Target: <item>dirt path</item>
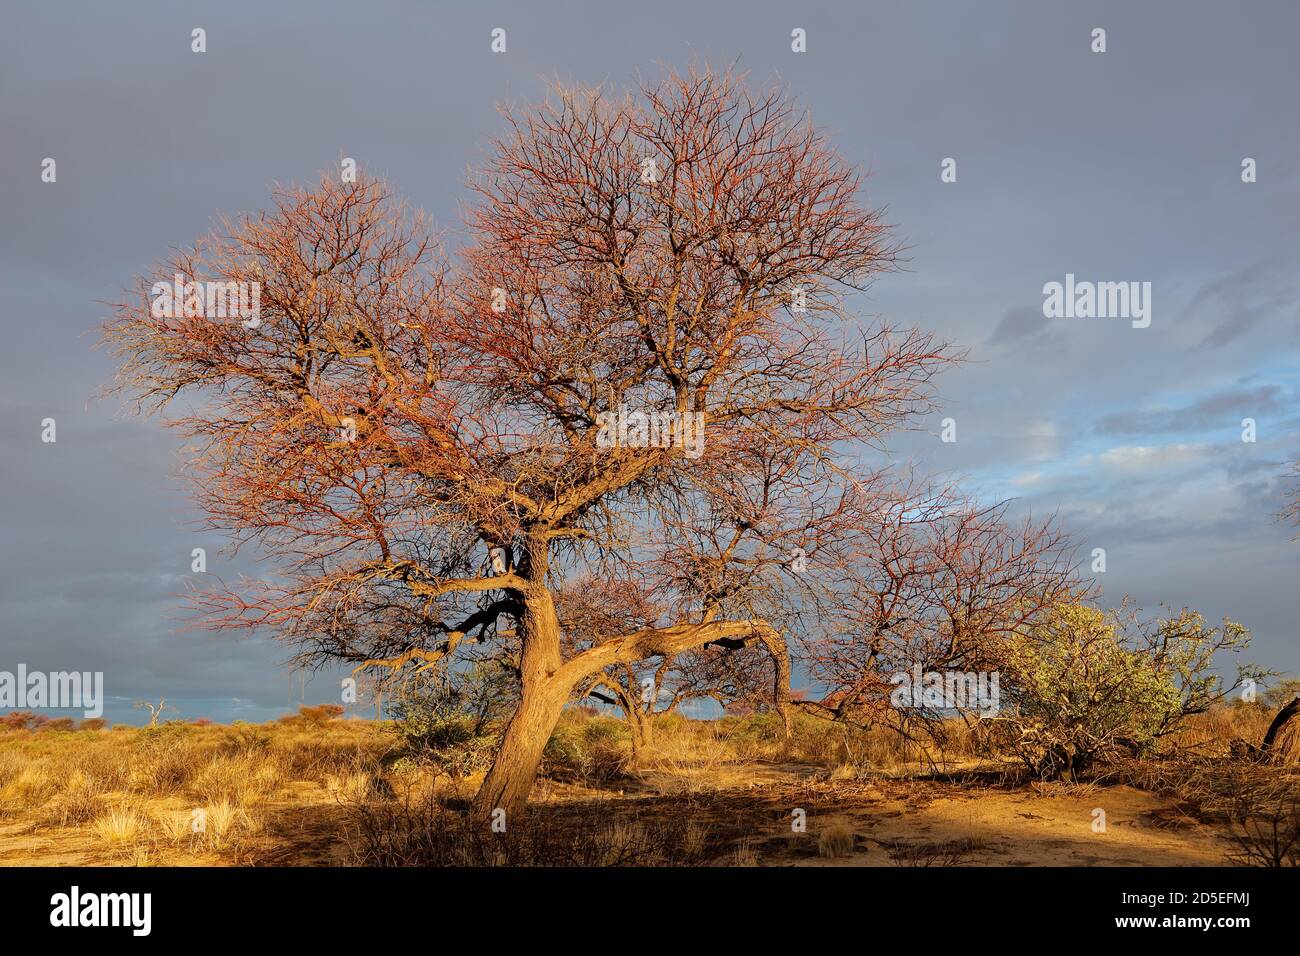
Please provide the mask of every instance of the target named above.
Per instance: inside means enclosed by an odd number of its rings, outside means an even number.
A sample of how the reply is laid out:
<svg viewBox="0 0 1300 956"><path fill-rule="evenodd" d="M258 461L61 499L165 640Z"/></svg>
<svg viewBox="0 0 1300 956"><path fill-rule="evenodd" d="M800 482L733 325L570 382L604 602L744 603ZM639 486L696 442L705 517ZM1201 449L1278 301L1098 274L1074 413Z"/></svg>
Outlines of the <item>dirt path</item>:
<svg viewBox="0 0 1300 956"><path fill-rule="evenodd" d="M760 763L744 768L748 785L717 790L718 796L733 795L737 806L714 808L714 815L722 819L739 813L759 824L752 835L739 837L755 852L759 864L875 866L909 865L1114 866L1222 866L1232 845L1224 831L1181 814L1168 799L1129 786L1005 788L883 777L868 783L827 781L823 771L795 764ZM814 852L821 831L841 827L855 834L853 854L829 859ZM807 840L792 833L788 820L796 807L806 811ZM653 774L645 789L655 791Z"/></svg>
<svg viewBox="0 0 1300 956"><path fill-rule="evenodd" d="M828 812L821 824L845 823L862 836L862 852L844 860L810 859L813 864L886 865L911 861L918 865L940 862L959 851L959 862L975 865L1154 866L1222 866L1229 845L1222 834L1199 822L1170 815L1166 803L1154 795L1121 785L1078 795L1040 795L1031 791L990 791L939 796L918 806L906 799L886 798L840 813ZM1104 812L1105 831L1099 827Z"/></svg>

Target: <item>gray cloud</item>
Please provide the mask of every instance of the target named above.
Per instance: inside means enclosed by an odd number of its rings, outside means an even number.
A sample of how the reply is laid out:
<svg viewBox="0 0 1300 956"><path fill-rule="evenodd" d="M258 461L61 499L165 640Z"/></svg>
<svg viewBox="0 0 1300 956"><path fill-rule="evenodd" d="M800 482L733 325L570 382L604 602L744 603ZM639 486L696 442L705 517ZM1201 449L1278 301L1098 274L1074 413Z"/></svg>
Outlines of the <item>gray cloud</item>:
<svg viewBox="0 0 1300 956"><path fill-rule="evenodd" d="M1218 428L1239 429L1242 418L1275 414L1285 409L1282 390L1278 385L1264 385L1251 388L1235 388L1209 394L1183 407L1158 409L1147 411L1128 410L1107 415L1100 419L1096 427L1099 433L1109 435L1131 435L1190 432Z"/></svg>
<svg viewBox="0 0 1300 956"><path fill-rule="evenodd" d="M1047 338L1053 322L1043 314L1042 305L1030 307L1015 308L1007 311L988 340L988 344L993 346L1017 343L1034 345L1041 344Z"/></svg>

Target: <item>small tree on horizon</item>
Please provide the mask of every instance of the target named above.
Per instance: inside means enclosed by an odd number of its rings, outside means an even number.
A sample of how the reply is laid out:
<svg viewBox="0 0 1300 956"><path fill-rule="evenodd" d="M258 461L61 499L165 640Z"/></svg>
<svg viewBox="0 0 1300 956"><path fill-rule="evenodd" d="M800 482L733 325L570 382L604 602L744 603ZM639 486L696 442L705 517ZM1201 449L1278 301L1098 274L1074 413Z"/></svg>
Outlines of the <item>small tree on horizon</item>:
<svg viewBox="0 0 1300 956"><path fill-rule="evenodd" d="M150 717L149 722L149 727L156 727L160 718L164 712L170 710L175 712L176 708L167 705L165 698L160 698L159 702L155 704L149 701L141 699L136 701L133 705L134 709L143 709L148 711Z"/></svg>

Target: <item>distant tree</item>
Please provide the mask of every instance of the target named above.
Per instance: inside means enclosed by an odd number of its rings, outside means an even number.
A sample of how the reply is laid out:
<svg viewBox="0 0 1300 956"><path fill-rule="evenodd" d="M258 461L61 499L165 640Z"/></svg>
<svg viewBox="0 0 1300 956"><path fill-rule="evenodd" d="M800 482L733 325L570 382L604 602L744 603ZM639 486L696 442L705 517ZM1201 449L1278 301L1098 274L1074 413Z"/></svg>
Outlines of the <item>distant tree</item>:
<svg viewBox="0 0 1300 956"><path fill-rule="evenodd" d="M1045 621L1059 604L1083 599L1092 592L1077 577L1068 539L1050 520L1011 522L1005 505L986 506L960 495L953 487L910 478L876 499L871 513L844 542L854 574L838 591L827 613L832 622L809 650L811 673L827 691L822 700L801 702L800 707L814 713L867 726L880 721L898 728L915 721L935 723L949 711L919 706L901 712L890 703L894 676L919 667L922 672L995 672L1005 665L1010 638L1028 635Z"/></svg>
<svg viewBox="0 0 1300 956"><path fill-rule="evenodd" d="M0 727L13 730L20 730L37 727L42 723L48 721L48 717L29 711L12 711L0 717Z"/></svg>
<svg viewBox="0 0 1300 956"><path fill-rule="evenodd" d="M146 700L138 700L133 704L134 709L144 709L148 711L150 716L149 727L155 727L158 725L158 721L164 712L168 710L175 711L175 707L169 707L166 703L165 698L161 698L156 705Z"/></svg>
<svg viewBox="0 0 1300 956"><path fill-rule="evenodd" d="M301 705L297 714L287 715L280 719L299 723L314 727L324 727L332 720L344 714L344 709L341 705L329 703L317 705Z"/></svg>

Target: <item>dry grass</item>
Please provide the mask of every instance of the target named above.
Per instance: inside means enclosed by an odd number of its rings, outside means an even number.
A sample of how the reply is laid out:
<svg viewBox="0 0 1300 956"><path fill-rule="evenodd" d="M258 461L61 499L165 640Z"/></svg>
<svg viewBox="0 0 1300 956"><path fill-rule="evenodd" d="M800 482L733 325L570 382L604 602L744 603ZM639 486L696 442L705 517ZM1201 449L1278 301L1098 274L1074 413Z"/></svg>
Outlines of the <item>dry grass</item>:
<svg viewBox="0 0 1300 956"><path fill-rule="evenodd" d="M788 740L774 714L695 722L673 714L655 721L647 745L634 755L626 725L614 718L578 711L566 712L548 748L532 803L559 811L584 803L603 806L495 844L476 835L455 842L438 829L453 833L483 774L452 777L403 754L389 724L320 715L262 725L199 726L175 722L158 727L55 731L22 727L0 731L0 824L34 841L72 834L90 862L144 865L189 863L302 862L300 846L316 846L310 861L342 863L527 863L631 865L643 862L755 865L797 846L800 859L830 863L854 856L859 824L830 824L794 843L781 833L791 806L807 806L812 791L778 795L781 782L797 779L820 794L862 794L884 786L924 794L943 781L959 790L995 786L1050 801L1070 801L1121 783L1161 796L1184 823L1220 827L1244 846L1240 862L1293 857L1294 816L1289 801L1300 786L1295 770L1230 758L1232 740L1260 741L1271 715L1262 705L1218 708L1193 720L1154 757L1101 767L1094 780L1036 787L995 776L1012 765L987 752L980 728L949 721L924 750L888 729L854 730L800 714ZM896 865L954 865L966 861L979 847L957 833L947 840L873 839ZM738 813L715 809L720 794L754 794L753 818L772 822L766 837L737 828ZM671 801L647 818L624 793ZM919 801L903 795L899 805L913 812Z"/></svg>
<svg viewBox="0 0 1300 956"><path fill-rule="evenodd" d="M892 841L886 844L885 848L894 865L904 867L945 867L958 866L966 862L971 854L981 848L978 842L968 838L939 842L922 842Z"/></svg>
<svg viewBox="0 0 1300 956"><path fill-rule="evenodd" d="M818 839L818 856L829 858L838 858L851 856L855 848L855 834L851 827L840 825L833 825L821 830Z"/></svg>
<svg viewBox="0 0 1300 956"><path fill-rule="evenodd" d="M200 726L175 722L154 728L72 731L21 727L0 731L0 820L16 821L29 832L77 831L101 850L107 863L208 862L212 854L237 855L264 832L264 818L259 809L284 798L286 787L311 788L353 799L370 792L392 742L384 726L370 722L325 718L294 720L263 726L241 724Z"/></svg>
<svg viewBox="0 0 1300 956"><path fill-rule="evenodd" d="M147 826L148 817L133 805L123 805L109 810L94 821L94 828L103 844L110 848L114 848L132 844L140 837Z"/></svg>

